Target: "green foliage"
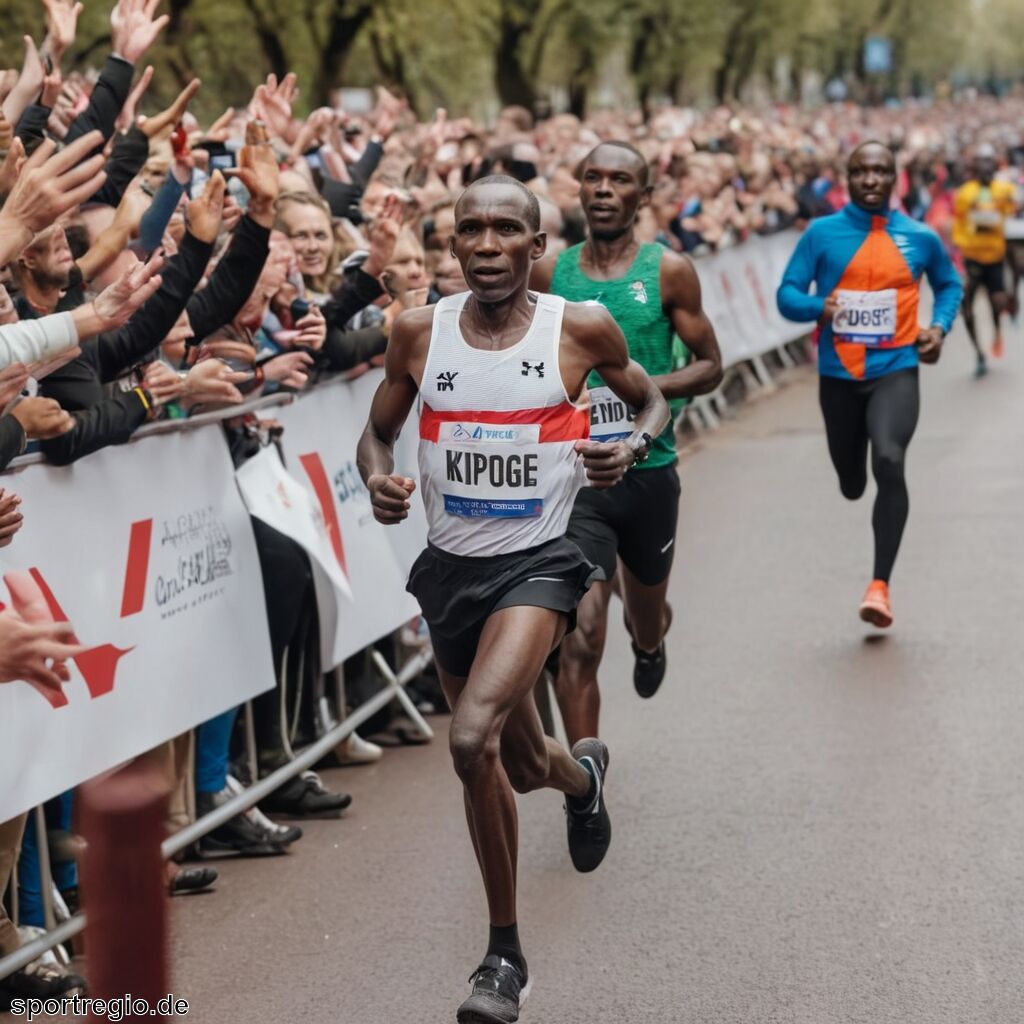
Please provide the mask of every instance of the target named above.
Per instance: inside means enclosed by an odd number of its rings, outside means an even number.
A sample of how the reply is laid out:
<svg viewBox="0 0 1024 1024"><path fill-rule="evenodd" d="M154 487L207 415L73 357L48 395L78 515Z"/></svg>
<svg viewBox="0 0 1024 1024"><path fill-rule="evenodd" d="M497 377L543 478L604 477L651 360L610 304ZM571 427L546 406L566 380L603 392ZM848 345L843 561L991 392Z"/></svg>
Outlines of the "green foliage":
<svg viewBox="0 0 1024 1024"><path fill-rule="evenodd" d="M300 110L324 103L334 86L387 83L404 91L420 114L428 117L436 105L479 115L491 114L501 103L528 102L555 89L582 110L612 57L630 78L641 101L661 94L693 102L742 95L754 81L771 82L780 60L795 83L801 73L815 69L826 78L839 74L883 93L946 80L953 74L1019 76L1024 63L1024 34L1020 30L1021 0L445 0L213 0L166 0L173 22L148 58L158 71L145 107L161 106L195 73L205 81L196 106L206 116L245 102L268 71L296 70L302 88ZM27 31L40 41L45 21L39 0L4 0L4 32L0 40L0 66L21 66L21 35ZM89 0L80 22L79 37L64 66L99 67L109 48L109 8L103 0ZM865 37L879 32L892 38L897 67L886 82L866 82L861 57Z"/></svg>

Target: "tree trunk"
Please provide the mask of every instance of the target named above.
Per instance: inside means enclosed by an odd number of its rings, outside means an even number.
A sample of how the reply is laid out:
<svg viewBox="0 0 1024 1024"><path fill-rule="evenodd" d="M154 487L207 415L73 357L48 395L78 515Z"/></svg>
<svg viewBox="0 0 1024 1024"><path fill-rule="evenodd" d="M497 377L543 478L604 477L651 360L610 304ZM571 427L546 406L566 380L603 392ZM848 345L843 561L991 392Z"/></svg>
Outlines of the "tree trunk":
<svg viewBox="0 0 1024 1024"><path fill-rule="evenodd" d="M649 16L643 16L638 21L630 52L629 67L632 78L637 83L638 98L645 121L650 117L650 95L652 87L650 75L646 71L649 53L649 44L656 30L654 19Z"/></svg>
<svg viewBox="0 0 1024 1024"><path fill-rule="evenodd" d="M737 65L744 36L744 27L749 17L749 12L744 8L737 16L729 28L723 46L721 62L715 70L714 79L714 89L716 98L719 103L725 103L730 96L730 89L732 82L734 69Z"/></svg>
<svg viewBox="0 0 1024 1024"><path fill-rule="evenodd" d="M332 8L332 15L325 44L319 51L318 58L311 87L311 97L313 105L317 106L329 104L331 92L342 79L346 59L354 45L357 35L372 13L373 7L368 3L360 3L348 13L342 13L344 5L336 0Z"/></svg>
<svg viewBox="0 0 1024 1024"><path fill-rule="evenodd" d="M501 103L505 106L520 105L532 110L537 97L533 81L524 68L520 51L522 41L528 30L528 25L514 22L504 13L499 24L499 37L495 53L495 86Z"/></svg>

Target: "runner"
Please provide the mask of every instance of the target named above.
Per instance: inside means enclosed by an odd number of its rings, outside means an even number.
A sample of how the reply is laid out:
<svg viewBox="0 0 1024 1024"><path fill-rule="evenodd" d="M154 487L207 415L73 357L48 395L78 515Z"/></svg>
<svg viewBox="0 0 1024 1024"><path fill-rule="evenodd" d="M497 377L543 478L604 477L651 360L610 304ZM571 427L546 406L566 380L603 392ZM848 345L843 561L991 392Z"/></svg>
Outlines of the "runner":
<svg viewBox="0 0 1024 1024"><path fill-rule="evenodd" d="M1009 182L996 179L996 153L990 145L978 146L974 162L974 176L956 192L953 242L960 250L965 260L966 282L962 308L966 327L977 354L976 376L982 376L988 371L985 356L979 341L973 307L978 288L984 287L989 299L995 331L992 354L997 359L1002 357L1004 349L1001 321L1003 313L1012 311L1013 303L1006 287L1004 265L1007 252L1005 233L1005 221L1016 213L1015 187Z"/></svg>
<svg viewBox="0 0 1024 1024"><path fill-rule="evenodd" d="M802 236L788 265L778 293L778 308L790 321L819 321L820 400L830 453L844 498L860 499L867 485L866 460L870 442L872 470L878 489L872 518L875 540L874 577L860 607L860 618L884 629L893 622L888 585L910 507L903 466L919 413L918 362L937 363L944 337L954 322L963 291L960 279L938 236L929 228L889 207L896 176L894 153L878 142L867 142L855 150L847 164L851 202L836 214L814 221ZM921 329L918 323L920 280L926 274L936 297L931 327Z"/></svg>
<svg viewBox="0 0 1024 1024"><path fill-rule="evenodd" d="M532 286L574 301L596 301L606 307L626 335L631 356L651 375L666 400L711 392L721 380L721 359L714 331L702 310L699 280L689 259L657 244L640 244L634 231L638 211L650 201L652 190L645 158L627 142L602 143L584 158L578 170L582 207L588 223L588 240L534 266ZM567 534L604 573L607 581L595 583L579 605L577 630L562 643L555 689L569 741L597 734L600 704L597 674L605 643L608 611L617 560L621 560L619 579L635 659L634 686L639 695L649 699L658 689L666 673L665 635L673 617L666 597L675 548L680 490L673 424L669 423L654 443L649 459L629 471L621 484L609 492L587 489L578 494ZM588 381L591 391L592 437L606 441L629 436L634 429L633 411L616 397L595 372ZM677 333L694 356L686 367L678 370L672 344Z"/></svg>
<svg viewBox="0 0 1024 1024"><path fill-rule="evenodd" d="M550 787L566 794L569 849L579 871L596 869L608 849L612 831L603 796L608 750L598 739L583 739L569 751L544 735L531 692L549 654L573 624L575 607L597 570L564 535L574 497L587 478L595 489L613 486L634 462L644 459L669 418L665 402L642 368L630 360L623 336L605 310L527 292L529 267L545 251L537 198L515 179L495 175L474 183L458 201L452 247L471 291L441 299L435 306L403 312L393 327L386 358L386 377L374 400L359 450L359 463L378 521L389 525L406 519L415 481L393 473L392 446L419 393L420 471L429 526L428 546L413 566L408 580L429 625L442 684L453 711L449 738L456 771L463 783L469 828L484 879L491 924L488 952L472 979L472 993L457 1013L459 1024L506 1024L515 1020L531 983L516 926L517 821L514 794ZM623 439L603 444L589 439L586 377L595 367L623 401L639 407L633 431Z"/></svg>

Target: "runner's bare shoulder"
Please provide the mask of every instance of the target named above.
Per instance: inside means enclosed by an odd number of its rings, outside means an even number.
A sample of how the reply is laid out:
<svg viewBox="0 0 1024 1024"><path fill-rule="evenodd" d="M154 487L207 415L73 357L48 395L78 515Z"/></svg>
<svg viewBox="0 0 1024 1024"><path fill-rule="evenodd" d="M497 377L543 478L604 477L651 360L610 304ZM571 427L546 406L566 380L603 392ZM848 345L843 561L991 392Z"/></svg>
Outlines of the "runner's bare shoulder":
<svg viewBox="0 0 1024 1024"><path fill-rule="evenodd" d="M404 310L396 318L389 337L388 348L397 347L410 353L424 351L429 344L436 306L431 305Z"/></svg>
<svg viewBox="0 0 1024 1024"><path fill-rule="evenodd" d="M566 301L563 319L563 334L591 354L610 353L625 344L620 327L607 309L597 301L575 302Z"/></svg>

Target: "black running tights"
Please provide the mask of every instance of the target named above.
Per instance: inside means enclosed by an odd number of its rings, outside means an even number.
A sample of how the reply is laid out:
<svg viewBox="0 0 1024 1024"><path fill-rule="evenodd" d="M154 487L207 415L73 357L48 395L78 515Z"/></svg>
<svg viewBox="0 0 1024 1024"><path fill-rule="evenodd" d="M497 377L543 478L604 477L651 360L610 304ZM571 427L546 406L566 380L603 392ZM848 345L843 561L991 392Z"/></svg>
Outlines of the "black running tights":
<svg viewBox="0 0 1024 1024"><path fill-rule="evenodd" d="M918 369L914 367L862 382L822 376L820 380L820 402L824 418L830 455L838 476L842 495L851 500L860 499L867 485L867 455L870 442L872 472L878 488L872 519L875 542L874 579L889 581L909 512L909 500L905 477L905 455L918 421L919 409Z"/></svg>

